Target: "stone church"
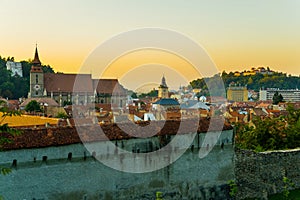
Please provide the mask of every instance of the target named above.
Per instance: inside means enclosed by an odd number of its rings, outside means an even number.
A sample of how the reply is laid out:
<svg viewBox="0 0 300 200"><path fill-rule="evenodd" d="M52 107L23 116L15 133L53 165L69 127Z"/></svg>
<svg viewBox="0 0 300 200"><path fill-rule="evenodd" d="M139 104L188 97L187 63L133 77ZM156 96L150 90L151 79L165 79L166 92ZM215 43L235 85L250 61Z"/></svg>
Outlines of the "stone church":
<svg viewBox="0 0 300 200"><path fill-rule="evenodd" d="M115 106L121 108L125 106L127 98L127 92L125 88L119 83L117 79L93 79L91 74L76 74L54 73L44 73L40 61L37 47L36 47L31 69L30 74L30 91L27 98L34 98L49 97L53 99L61 106L68 104L79 105L86 105L91 103L102 104L111 104Z"/></svg>

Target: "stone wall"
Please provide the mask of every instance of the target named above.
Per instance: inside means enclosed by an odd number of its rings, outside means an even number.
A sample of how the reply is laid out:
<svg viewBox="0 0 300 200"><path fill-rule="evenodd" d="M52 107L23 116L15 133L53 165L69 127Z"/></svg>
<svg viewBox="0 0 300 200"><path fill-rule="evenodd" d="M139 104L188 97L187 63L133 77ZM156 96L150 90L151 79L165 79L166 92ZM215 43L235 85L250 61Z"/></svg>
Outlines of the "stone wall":
<svg viewBox="0 0 300 200"><path fill-rule="evenodd" d="M5 199L28 199L51 200L68 199L72 200L111 199L155 199L156 193L161 191L163 199L208 199L212 198L216 200L228 199L228 187L226 184L228 180L233 179L233 150L231 142L232 134L232 129L221 133L214 147L210 146L207 150L207 144L203 144L206 138L204 133L196 134L195 138L191 146L180 158L170 165L156 171L145 173L128 173L115 170L94 159L84 145L80 143L58 146L53 146L40 148L20 149L0 152L0 166L13 167L13 172L5 176L2 176L0 180L0 190ZM90 143L91 146L101 148L97 153L97 157L100 161L109 160L113 160L117 162L115 155L115 151L106 149L106 143L118 144L129 151L132 151L134 147L140 148L140 152L147 152L149 147L139 144L152 142L152 147L159 143L158 136L150 138L107 141L101 141L94 143ZM133 168L139 163L145 163L150 166L156 163L147 162L149 158L137 155L135 162L131 164ZM207 156L200 158L198 153L202 149L208 152ZM180 135L180 141L185 141L191 134ZM160 152L167 155L163 156L164 159L170 152ZM176 147L168 149L171 151L176 151ZM206 133L209 135L215 136L214 133ZM210 142L209 137L206 142ZM224 142L224 146L220 145ZM104 145L103 149L100 145Z"/></svg>
<svg viewBox="0 0 300 200"><path fill-rule="evenodd" d="M291 150L287 150L271 151L258 153L248 150L235 149L234 169L236 182L238 186L237 199L252 198L256 198L267 199L267 196L272 194L279 193L283 191L284 185L283 178L286 177L293 183L294 183L296 188L300 188L300 149Z"/></svg>

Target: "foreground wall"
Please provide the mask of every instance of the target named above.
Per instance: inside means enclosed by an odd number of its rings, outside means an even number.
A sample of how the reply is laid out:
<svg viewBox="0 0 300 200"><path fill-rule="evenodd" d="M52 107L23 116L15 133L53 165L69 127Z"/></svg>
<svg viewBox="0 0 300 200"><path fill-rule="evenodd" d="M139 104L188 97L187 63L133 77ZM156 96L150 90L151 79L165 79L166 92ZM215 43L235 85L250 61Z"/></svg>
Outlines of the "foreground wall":
<svg viewBox="0 0 300 200"><path fill-rule="evenodd" d="M155 199L156 192L161 192L164 200L171 199L222 199L228 199L228 187L226 184L228 180L233 179L233 149L231 144L232 130L225 131L218 137L218 141L215 147L204 145L206 148L200 146L204 143L205 134L196 134L194 142L190 148L176 161L172 164L162 169L155 171L141 174L121 172L108 167L92 157L83 144L77 144L39 148L13 150L0 152L0 165L13 166L13 173L1 177L0 182L0 190L5 199L13 200L22 199L48 200L53 199L57 200L64 199L76 200L107 199ZM149 142L154 147L160 143L157 137L141 139L118 140L118 145L122 146L130 151L136 151L145 152L149 150ZM109 150L100 147L110 141L90 144L100 149L97 153L97 157L101 160L113 160L119 162L114 154L115 150ZM148 167L155 167L155 162L149 162L149 158L142 156L137 156L132 164L132 168L142 164ZM165 152L161 152L159 159L169 159L170 151L176 151L175 147ZM209 153L203 158L199 158L199 150L201 149ZM191 134L181 135L180 141L184 141L189 138ZM213 136L213 133L207 133Z"/></svg>
<svg viewBox="0 0 300 200"><path fill-rule="evenodd" d="M257 198L267 199L268 195L282 192L285 184L282 178L287 177L293 184L294 182L296 188L300 188L300 149L290 150L285 150L275 151L256 153L252 151L247 150L235 149L234 169L236 182L238 186L237 199L252 198Z"/></svg>

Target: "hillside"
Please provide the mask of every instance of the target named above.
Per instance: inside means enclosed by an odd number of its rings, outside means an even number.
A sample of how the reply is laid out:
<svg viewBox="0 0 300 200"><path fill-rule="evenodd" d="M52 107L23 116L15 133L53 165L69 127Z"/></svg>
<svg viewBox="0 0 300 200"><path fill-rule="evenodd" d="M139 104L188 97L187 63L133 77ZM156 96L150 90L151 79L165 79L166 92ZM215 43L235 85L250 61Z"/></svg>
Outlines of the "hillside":
<svg viewBox="0 0 300 200"><path fill-rule="evenodd" d="M193 88L202 88L201 95L209 96L207 89L206 83L210 82L214 82L214 80L221 76L223 80L226 89L230 83L234 83L243 85L247 85L248 90L258 91L262 88L270 88L291 89L300 88L300 77L298 76L287 75L286 73L278 72L272 72L272 74L265 74L257 73L254 75L240 75L238 76L233 72L226 73L224 70L222 74L216 74L215 76L208 78L203 78L191 81L190 84ZM219 96L224 95L217 84L214 88L215 88L216 94L213 94Z"/></svg>
<svg viewBox="0 0 300 200"><path fill-rule="evenodd" d="M21 61L23 74L23 78L17 75L11 76L12 71L7 70L6 66L6 62L9 61L14 61L14 57L2 58L0 55L0 97L2 97L12 99L17 99L21 97L27 97L27 95L29 91L29 83L30 77L31 61ZM54 71L51 66L47 65L42 65L43 71L46 72L50 73L54 73Z"/></svg>

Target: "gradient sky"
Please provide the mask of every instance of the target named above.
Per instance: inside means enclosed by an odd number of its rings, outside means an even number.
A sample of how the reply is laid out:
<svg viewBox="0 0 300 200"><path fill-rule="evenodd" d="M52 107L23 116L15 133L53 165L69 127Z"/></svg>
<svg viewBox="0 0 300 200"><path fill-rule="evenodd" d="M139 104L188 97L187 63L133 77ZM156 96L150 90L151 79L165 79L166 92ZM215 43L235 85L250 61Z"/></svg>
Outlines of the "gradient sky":
<svg viewBox="0 0 300 200"><path fill-rule="evenodd" d="M199 0L116 0L89 0L85 1L65 0L25 0L0 0L0 17L1 21L0 42L0 56L14 56L16 61L27 60L33 57L35 45L37 41L41 61L52 66L55 71L72 72L78 72L81 66L92 51L100 44L114 35L134 29L146 27L159 27L174 30L186 35L204 47L220 71L231 71L248 69L252 66L258 66L262 65L294 75L300 75L300 0L209 0L205 1ZM161 73L158 78L160 81Z"/></svg>

